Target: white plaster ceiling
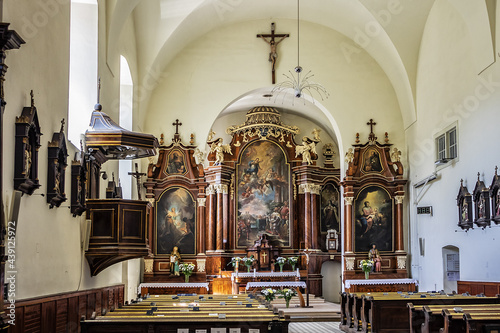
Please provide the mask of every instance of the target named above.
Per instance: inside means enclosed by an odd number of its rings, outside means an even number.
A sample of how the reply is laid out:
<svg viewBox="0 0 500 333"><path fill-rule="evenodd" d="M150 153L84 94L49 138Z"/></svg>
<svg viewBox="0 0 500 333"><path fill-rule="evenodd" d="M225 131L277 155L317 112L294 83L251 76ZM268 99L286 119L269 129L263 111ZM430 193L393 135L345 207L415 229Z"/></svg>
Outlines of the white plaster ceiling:
<svg viewBox="0 0 500 333"><path fill-rule="evenodd" d="M213 29L241 22L266 18L281 19L297 19L297 2L292 0L131 0L119 0L108 6L108 59L118 57L114 41L118 41L125 21L131 16L134 20L137 45L138 63L138 73L141 78L146 70L162 71L176 55L190 43ZM377 62L384 71L393 85L400 107L405 128L415 121L415 85L420 43L426 20L434 0L307 0L300 3L300 19L333 29L359 43L359 32L368 29L375 31L368 44L362 46ZM262 98L262 89L247 94L227 107L231 112L249 105L259 105ZM312 113L316 107L311 103L306 103ZM306 115L308 111L302 104L301 108Z"/></svg>

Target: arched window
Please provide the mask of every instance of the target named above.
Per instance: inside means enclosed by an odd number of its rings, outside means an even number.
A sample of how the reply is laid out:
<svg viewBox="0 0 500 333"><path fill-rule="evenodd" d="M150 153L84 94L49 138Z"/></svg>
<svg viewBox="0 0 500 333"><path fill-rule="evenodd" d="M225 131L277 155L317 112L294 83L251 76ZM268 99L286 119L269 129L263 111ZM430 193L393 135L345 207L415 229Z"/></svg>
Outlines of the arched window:
<svg viewBox="0 0 500 333"><path fill-rule="evenodd" d="M120 59L120 99L119 122L120 126L128 130L132 130L133 110L133 83L129 65L125 57L121 56ZM127 174L132 171L132 165L133 161L123 160L119 162L119 179L121 180L122 188L123 198L132 198L132 177Z"/></svg>
<svg viewBox="0 0 500 333"><path fill-rule="evenodd" d="M70 66L69 89L68 140L73 143L76 147L80 147L80 136L87 130L94 104L97 102L97 79L98 73L97 69L98 53L98 9L97 0L71 0L70 48Z"/></svg>

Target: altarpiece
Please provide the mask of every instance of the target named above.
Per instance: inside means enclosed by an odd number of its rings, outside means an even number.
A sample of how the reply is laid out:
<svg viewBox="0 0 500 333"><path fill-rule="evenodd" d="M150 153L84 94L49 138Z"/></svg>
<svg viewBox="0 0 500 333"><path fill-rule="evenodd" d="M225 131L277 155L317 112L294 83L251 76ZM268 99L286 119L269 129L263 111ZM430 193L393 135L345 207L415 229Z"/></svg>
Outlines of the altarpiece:
<svg viewBox="0 0 500 333"><path fill-rule="evenodd" d="M156 221L152 231L155 251L153 256L146 258L144 282L166 281L176 278L169 275L170 253L174 245L180 249L182 261L196 264L196 274L192 275L193 281L208 281L212 292L225 271L232 270L228 264L232 257L254 254L259 258L258 268L269 269L276 256L300 255L299 269L310 279L310 292L320 295L322 282L320 272L322 263L329 258L326 249L325 239L328 229L337 228L336 232L340 232L338 215L339 181L339 169L333 168L332 145L327 143L325 166L316 166L318 155L316 148L320 140L319 131L302 138L302 144L296 144L294 138L299 132L299 127L283 124L279 110L273 107L261 106L250 109L243 124L228 127L226 132L231 138L228 143L211 131L207 140L209 151L207 156L208 166L204 168L200 159L200 149L193 145L184 145L177 134L170 145L160 147L158 160L149 165L148 179L145 183L147 199L154 201ZM302 253L305 249L310 259L308 265ZM264 238L266 244L272 239L272 247L262 245ZM230 289L221 291L231 293Z"/></svg>

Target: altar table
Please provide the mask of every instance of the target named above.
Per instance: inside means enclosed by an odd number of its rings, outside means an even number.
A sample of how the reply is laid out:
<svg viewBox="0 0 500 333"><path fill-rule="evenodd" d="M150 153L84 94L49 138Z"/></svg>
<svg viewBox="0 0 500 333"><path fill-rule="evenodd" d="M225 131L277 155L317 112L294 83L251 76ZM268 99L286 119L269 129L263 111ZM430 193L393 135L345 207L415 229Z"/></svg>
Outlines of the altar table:
<svg viewBox="0 0 500 333"><path fill-rule="evenodd" d="M385 292L400 291L405 292L412 291L416 291L416 287L418 286L418 281L414 279L358 279L354 280L345 280L345 288L346 292L352 293L357 292Z"/></svg>
<svg viewBox="0 0 500 333"><path fill-rule="evenodd" d="M305 282L303 281L279 281L277 282L248 282L246 285L246 290L250 289L251 288L261 288L272 287L276 288L287 287L300 287L306 289L307 287Z"/></svg>

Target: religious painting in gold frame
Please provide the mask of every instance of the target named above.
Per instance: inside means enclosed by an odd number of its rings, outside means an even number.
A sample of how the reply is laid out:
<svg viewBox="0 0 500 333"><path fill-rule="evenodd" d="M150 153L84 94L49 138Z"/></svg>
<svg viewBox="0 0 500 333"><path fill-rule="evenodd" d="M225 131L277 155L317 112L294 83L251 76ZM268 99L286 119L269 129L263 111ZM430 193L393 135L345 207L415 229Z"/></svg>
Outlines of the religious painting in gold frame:
<svg viewBox="0 0 500 333"><path fill-rule="evenodd" d="M165 173L169 175L184 175L188 172L187 171L184 153L180 150L178 149L174 149L169 152L169 153L167 157L167 162L166 166Z"/></svg>
<svg viewBox="0 0 500 333"><path fill-rule="evenodd" d="M393 201L390 195L385 188L377 185L368 185L359 191L355 199L353 208L354 230L354 244L355 252L368 252L374 243L379 251L393 251L393 215Z"/></svg>
<svg viewBox="0 0 500 333"><path fill-rule="evenodd" d="M365 150L363 154L361 169L363 173L373 173L371 172L381 173L384 169L382 165L381 160L380 152L374 147Z"/></svg>
<svg viewBox="0 0 500 333"><path fill-rule="evenodd" d="M282 247L289 247L291 237L290 218L291 204L290 195L290 167L286 155L281 146L271 140L258 140L250 143L243 148L237 164L237 171L236 192L237 196L236 205L236 243L238 248L245 248L252 245L262 234L267 233L280 242Z"/></svg>
<svg viewBox="0 0 500 333"><path fill-rule="evenodd" d="M320 208L321 210L321 232L326 234L328 230L335 230L340 233L339 216L339 192L338 187L331 182L327 182L323 187L321 191L321 204Z"/></svg>
<svg viewBox="0 0 500 333"><path fill-rule="evenodd" d="M156 255L169 255L175 246L177 246L181 255L192 254L196 254L196 202L191 192L184 188L177 186L167 188L161 195L156 203L156 208L155 249Z"/></svg>

